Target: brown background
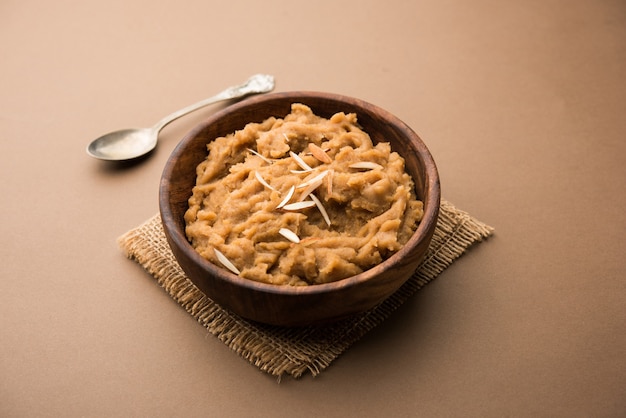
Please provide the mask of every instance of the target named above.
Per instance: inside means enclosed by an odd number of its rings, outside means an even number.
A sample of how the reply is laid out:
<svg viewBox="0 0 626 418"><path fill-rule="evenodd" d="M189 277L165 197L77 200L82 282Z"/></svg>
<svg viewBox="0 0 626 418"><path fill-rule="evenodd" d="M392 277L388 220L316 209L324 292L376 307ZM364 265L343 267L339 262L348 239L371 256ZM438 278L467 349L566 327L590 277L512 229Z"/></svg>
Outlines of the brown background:
<svg viewBox="0 0 626 418"><path fill-rule="evenodd" d="M0 401L0 416L439 416L618 416L626 411L625 262L626 190L626 5L622 0L440 1L136 1L8 1L0 3ZM139 165L115 166L88 158L84 150L90 139L117 128L151 125L168 113L204 98L259 71L276 75L278 90L321 90L359 97L392 111L416 130L430 146L440 170L444 198L496 228L496 235L467 254L316 378L274 380L241 359L188 316L138 266L123 257L114 240L157 212L157 188L162 167L180 136L218 107L207 108L164 129L157 152Z"/></svg>

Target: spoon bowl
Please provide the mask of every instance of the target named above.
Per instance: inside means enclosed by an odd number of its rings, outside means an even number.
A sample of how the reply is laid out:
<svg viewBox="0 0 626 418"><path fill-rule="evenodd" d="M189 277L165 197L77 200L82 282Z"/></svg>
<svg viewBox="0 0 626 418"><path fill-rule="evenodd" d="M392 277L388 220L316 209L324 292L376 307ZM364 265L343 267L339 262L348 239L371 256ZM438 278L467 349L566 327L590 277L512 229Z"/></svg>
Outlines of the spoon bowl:
<svg viewBox="0 0 626 418"><path fill-rule="evenodd" d="M111 161L121 161L134 159L142 156L153 150L156 146L160 130L173 121L191 112L211 104L221 101L240 98L252 94L266 93L274 89L274 78L270 75L258 74L251 77L243 84L230 87L214 96L184 108L165 117L151 128L123 129L106 134L91 142L87 148L87 153L94 158Z"/></svg>
<svg viewBox="0 0 626 418"><path fill-rule="evenodd" d="M137 158L147 153L156 147L158 132L151 128L140 128L138 129L126 129L113 132L104 135L98 138L88 145L87 152L92 156L104 160L117 161Z"/></svg>

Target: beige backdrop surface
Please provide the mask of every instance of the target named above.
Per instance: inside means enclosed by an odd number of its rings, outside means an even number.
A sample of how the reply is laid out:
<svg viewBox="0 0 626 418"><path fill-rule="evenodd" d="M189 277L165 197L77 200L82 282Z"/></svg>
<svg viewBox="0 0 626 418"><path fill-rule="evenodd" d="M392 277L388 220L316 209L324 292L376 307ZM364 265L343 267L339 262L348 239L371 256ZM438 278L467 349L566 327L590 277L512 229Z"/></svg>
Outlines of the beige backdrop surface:
<svg viewBox="0 0 626 418"><path fill-rule="evenodd" d="M625 261L624 257L626 153L626 4L620 0L442 1L166 1L120 0L75 2L3 1L0 10L0 416L481 416L619 416L626 410ZM89 140L117 128L149 126L172 111L209 96L258 72L274 74L278 90L320 90L356 96L390 110L414 128L428 144L439 166L444 198L497 229L494 237L470 251L316 378L284 379L280 383L247 363L210 335L118 249L115 238L157 213L158 176L180 136L220 106L204 109L164 129L156 152L138 165L110 165L89 158L84 151Z"/></svg>

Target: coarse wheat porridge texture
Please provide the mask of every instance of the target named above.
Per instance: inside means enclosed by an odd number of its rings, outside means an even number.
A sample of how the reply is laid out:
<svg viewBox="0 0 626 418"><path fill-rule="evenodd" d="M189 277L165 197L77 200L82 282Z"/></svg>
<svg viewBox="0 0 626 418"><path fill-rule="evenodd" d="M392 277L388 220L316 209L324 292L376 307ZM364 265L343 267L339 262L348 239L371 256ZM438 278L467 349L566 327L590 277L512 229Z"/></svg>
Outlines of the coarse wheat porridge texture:
<svg viewBox="0 0 626 418"><path fill-rule="evenodd" d="M187 236L193 247L205 258L217 265L224 266L243 278L278 285L312 285L336 281L362 272L380 263L401 248L412 235L423 215L423 204L415 196L413 180L405 171L404 159L391 149L388 142L373 143L368 134L359 127L356 114L337 113L328 119L316 116L308 106L296 103L291 105L291 113L282 118L271 117L260 123L249 123L243 129L210 142L207 146L209 154L197 167L197 178L185 217Z"/></svg>

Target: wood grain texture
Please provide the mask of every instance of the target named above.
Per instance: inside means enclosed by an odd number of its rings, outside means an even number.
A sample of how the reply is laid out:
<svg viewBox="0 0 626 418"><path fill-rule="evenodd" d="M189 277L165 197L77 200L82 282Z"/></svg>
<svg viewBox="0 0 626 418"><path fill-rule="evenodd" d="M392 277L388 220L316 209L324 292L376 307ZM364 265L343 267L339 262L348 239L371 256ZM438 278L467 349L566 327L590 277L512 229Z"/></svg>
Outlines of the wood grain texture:
<svg viewBox="0 0 626 418"><path fill-rule="evenodd" d="M231 106L211 116L189 133L174 150L166 165L160 182L159 205L165 233L172 251L182 268L196 286L220 305L247 319L279 326L297 326L336 320L371 308L392 294L414 273L426 252L435 228L439 211L440 195L439 177L435 163L425 144L412 129L387 111L358 99L326 93L308 92L286 92L253 97ZM315 114L328 118L337 112L356 113L359 123L375 142L389 142L393 150L403 156L406 162L406 169L414 179L418 198L424 202L424 217L413 236L401 250L382 263L358 275L332 283L304 287L276 286L243 279L211 263L200 256L187 241L184 231L184 216L196 177L196 166L207 157L206 144L217 137L224 136L244 127L248 122L261 122L270 116L283 117L290 112L291 104L297 102L309 106Z"/></svg>

